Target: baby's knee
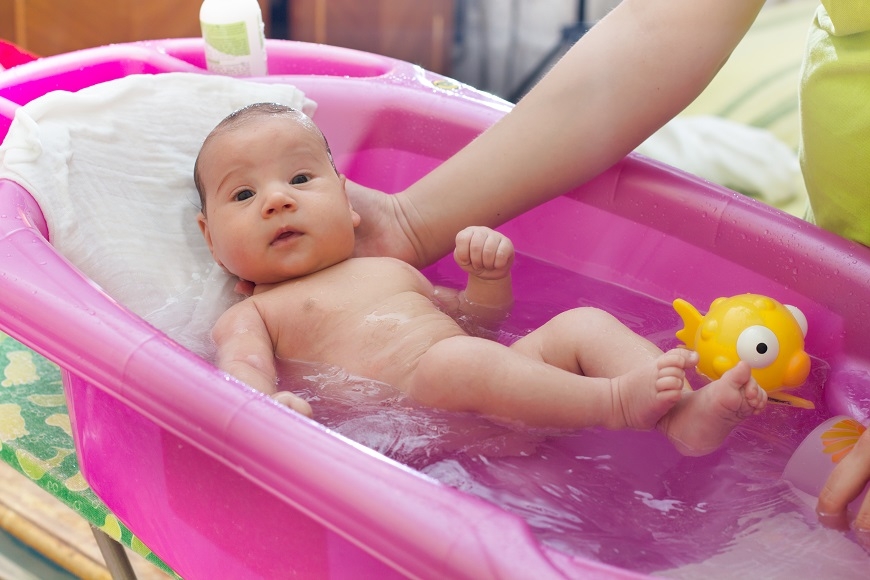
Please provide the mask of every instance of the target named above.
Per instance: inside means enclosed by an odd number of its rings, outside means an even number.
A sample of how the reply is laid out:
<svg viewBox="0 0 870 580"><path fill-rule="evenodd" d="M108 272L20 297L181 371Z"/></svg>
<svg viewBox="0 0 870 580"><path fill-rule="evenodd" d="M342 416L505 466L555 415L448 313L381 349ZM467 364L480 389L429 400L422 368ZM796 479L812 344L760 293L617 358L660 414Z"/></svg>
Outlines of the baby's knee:
<svg viewBox="0 0 870 580"><path fill-rule="evenodd" d="M580 307L565 311L555 316L550 322L565 330L576 330L578 328L586 329L591 328L605 328L617 326L621 327L624 326L617 318L608 312L599 308L593 307Z"/></svg>

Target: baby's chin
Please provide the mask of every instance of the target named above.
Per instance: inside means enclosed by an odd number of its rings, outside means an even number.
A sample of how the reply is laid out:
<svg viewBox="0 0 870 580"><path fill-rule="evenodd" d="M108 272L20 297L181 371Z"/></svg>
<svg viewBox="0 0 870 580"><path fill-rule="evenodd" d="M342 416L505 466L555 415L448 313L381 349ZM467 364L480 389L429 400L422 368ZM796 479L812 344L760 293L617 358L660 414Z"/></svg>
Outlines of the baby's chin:
<svg viewBox="0 0 870 580"><path fill-rule="evenodd" d="M240 275L230 272L231 276L235 277L237 281L235 287L235 291L240 294L251 295L254 288L270 286L276 285L301 276L287 275L271 275L268 273L262 273L250 272L245 275Z"/></svg>

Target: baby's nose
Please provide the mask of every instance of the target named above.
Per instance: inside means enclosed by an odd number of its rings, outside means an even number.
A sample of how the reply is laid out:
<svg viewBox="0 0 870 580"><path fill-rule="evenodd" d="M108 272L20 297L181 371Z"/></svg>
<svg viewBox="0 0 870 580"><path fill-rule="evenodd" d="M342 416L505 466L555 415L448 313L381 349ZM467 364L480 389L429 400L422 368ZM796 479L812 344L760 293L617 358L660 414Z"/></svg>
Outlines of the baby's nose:
<svg viewBox="0 0 870 580"><path fill-rule="evenodd" d="M296 205L295 199L293 197L288 191L280 188L274 188L266 195L266 202L264 205L264 213L270 214L284 210L288 210L295 209Z"/></svg>

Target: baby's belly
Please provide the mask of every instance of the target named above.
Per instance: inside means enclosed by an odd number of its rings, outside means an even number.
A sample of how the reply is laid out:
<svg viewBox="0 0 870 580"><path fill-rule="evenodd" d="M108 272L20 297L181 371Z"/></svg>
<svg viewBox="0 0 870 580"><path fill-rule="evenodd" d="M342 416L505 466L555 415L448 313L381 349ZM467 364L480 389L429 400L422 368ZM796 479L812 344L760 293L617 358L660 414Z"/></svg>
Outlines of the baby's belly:
<svg viewBox="0 0 870 580"><path fill-rule="evenodd" d="M390 300L373 311L345 321L334 329L333 336L338 337L323 353L324 362L342 367L351 374L385 382L400 388L404 387L407 379L416 367L419 358L436 342L465 333L451 317L433 307L423 296L415 295L406 300Z"/></svg>

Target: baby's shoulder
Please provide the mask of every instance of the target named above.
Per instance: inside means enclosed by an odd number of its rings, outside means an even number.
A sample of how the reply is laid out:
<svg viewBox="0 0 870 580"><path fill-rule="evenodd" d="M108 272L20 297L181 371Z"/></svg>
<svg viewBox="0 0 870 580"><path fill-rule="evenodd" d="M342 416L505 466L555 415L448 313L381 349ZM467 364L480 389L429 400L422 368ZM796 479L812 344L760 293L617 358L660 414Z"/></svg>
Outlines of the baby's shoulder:
<svg viewBox="0 0 870 580"><path fill-rule="evenodd" d="M227 308L220 317L220 319L231 320L241 318L248 318L261 315L257 306L257 299L253 296L247 296Z"/></svg>
<svg viewBox="0 0 870 580"><path fill-rule="evenodd" d="M260 310L257 307L253 297L248 297L232 305L218 317L213 328L213 334L217 335L226 334L231 334L246 330L264 323Z"/></svg>
<svg viewBox="0 0 870 580"><path fill-rule="evenodd" d="M421 275L419 271L408 263L393 257L360 257L353 258L348 262L352 262L355 267L373 270L391 271L411 273L415 275Z"/></svg>
<svg viewBox="0 0 870 580"><path fill-rule="evenodd" d="M358 277L376 281L379 286L392 288L395 292L409 290L418 292L428 296L431 291L431 284L425 276L415 267L401 260L390 257L362 257L351 259L358 269L353 274Z"/></svg>

